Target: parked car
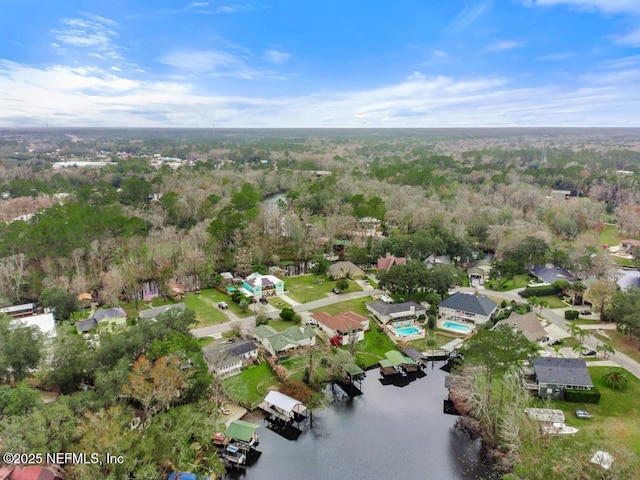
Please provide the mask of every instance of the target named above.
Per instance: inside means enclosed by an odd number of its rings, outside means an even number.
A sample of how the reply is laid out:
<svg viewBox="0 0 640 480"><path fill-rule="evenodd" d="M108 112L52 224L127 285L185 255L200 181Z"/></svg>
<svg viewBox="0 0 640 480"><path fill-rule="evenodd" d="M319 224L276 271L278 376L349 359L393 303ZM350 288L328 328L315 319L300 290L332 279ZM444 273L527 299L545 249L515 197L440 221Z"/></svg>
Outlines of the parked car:
<svg viewBox="0 0 640 480"><path fill-rule="evenodd" d="M264 297L260 297L259 302L266 305L267 303L268 305L268 302L266 298Z"/></svg>
<svg viewBox="0 0 640 480"><path fill-rule="evenodd" d="M219 302L218 305L219 308L223 310L229 309L228 308L228 306L226 302Z"/></svg>
<svg viewBox="0 0 640 480"><path fill-rule="evenodd" d="M597 352L594 350L589 349L585 349L583 356L596 356Z"/></svg>
<svg viewBox="0 0 640 480"><path fill-rule="evenodd" d="M363 284L365 285L369 285L369 281L365 279L364 281L363 279Z"/></svg>
<svg viewBox="0 0 640 480"><path fill-rule="evenodd" d="M333 288L332 291L335 294L340 294L341 292L342 291L337 288Z"/></svg>
<svg viewBox="0 0 640 480"><path fill-rule="evenodd" d="M591 315L592 313L592 312L587 310L583 310L579 312L581 316L582 315Z"/></svg>
<svg viewBox="0 0 640 480"><path fill-rule="evenodd" d="M583 410L576 410L575 413L576 417L580 419L585 419L592 418L592 415L587 412L589 411Z"/></svg>
<svg viewBox="0 0 640 480"><path fill-rule="evenodd" d="M551 346L555 345L559 345L563 344L563 342L562 340L558 340L551 337L548 337L546 341L547 345Z"/></svg>

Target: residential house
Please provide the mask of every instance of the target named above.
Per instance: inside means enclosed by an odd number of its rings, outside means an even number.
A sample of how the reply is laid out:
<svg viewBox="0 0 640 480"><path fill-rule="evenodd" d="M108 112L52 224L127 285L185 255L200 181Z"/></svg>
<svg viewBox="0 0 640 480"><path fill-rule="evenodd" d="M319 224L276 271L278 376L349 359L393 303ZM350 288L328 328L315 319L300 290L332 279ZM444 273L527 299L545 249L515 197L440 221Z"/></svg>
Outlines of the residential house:
<svg viewBox="0 0 640 480"><path fill-rule="evenodd" d="M14 317L29 316L35 314L35 306L32 302L27 304L24 304L4 307L0 308L0 313L4 313L10 316Z"/></svg>
<svg viewBox="0 0 640 480"><path fill-rule="evenodd" d="M76 328L79 333L83 333L93 329L97 326L102 330L111 332L126 327L126 313L121 307L112 307L114 308L100 309L96 310L91 317L86 320L76 322Z"/></svg>
<svg viewBox="0 0 640 480"><path fill-rule="evenodd" d="M340 261L342 262L337 262L329 266L328 270L329 276L335 279L349 278L354 280L363 279L365 276L365 272L361 269L351 262L345 261Z"/></svg>
<svg viewBox="0 0 640 480"><path fill-rule="evenodd" d="M377 263L377 271L389 271L393 265L406 265L407 261L407 257L396 257L387 252L386 257L378 258Z"/></svg>
<svg viewBox="0 0 640 480"><path fill-rule="evenodd" d="M222 378L232 376L240 372L243 366L254 361L258 356L258 348L253 341L245 341L227 345L221 348L219 345L211 344L203 347L203 354L211 372Z"/></svg>
<svg viewBox="0 0 640 480"><path fill-rule="evenodd" d="M621 246L621 250L620 248L619 253L621 253L629 255L633 255L633 252L636 247L640 247L640 240L626 239L627 240L622 240L620 244Z"/></svg>
<svg viewBox="0 0 640 480"><path fill-rule="evenodd" d="M484 282L488 281L490 277L491 267L491 262L487 259L481 260L473 266L467 269L467 275L472 286L485 284Z"/></svg>
<svg viewBox="0 0 640 480"><path fill-rule="evenodd" d="M391 322L392 327L397 323L404 322L417 319L422 314L426 315L427 307L412 301L394 304L381 300L377 301L365 303L366 310L382 324L385 325Z"/></svg>
<svg viewBox="0 0 640 480"><path fill-rule="evenodd" d="M282 332L278 332L272 327L268 325L260 325L254 329L253 336L271 355L279 355L302 347L315 345L316 337L313 327L294 325Z"/></svg>
<svg viewBox="0 0 640 480"><path fill-rule="evenodd" d="M570 282L574 282L575 280L574 276L568 271L566 269L543 266L538 266L530 269L530 274L538 280L552 285L555 281L562 280Z"/></svg>
<svg viewBox="0 0 640 480"><path fill-rule="evenodd" d="M565 390L570 389L591 390L594 386L590 376L584 359L545 357L540 357L533 360L532 364L535 374L535 381L538 386L538 397L543 398L560 399L564 398Z"/></svg>
<svg viewBox="0 0 640 480"><path fill-rule="evenodd" d="M11 321L11 325L20 325L28 327L32 326L38 328L43 333L46 338L53 338L57 336L54 317L53 313L38 314L40 315L24 316L18 317Z"/></svg>
<svg viewBox="0 0 640 480"><path fill-rule="evenodd" d="M155 321L159 315L173 309L184 311L186 307L184 303L175 303L177 304L172 304L143 310L138 313L138 318L141 320L151 321Z"/></svg>
<svg viewBox="0 0 640 480"><path fill-rule="evenodd" d="M490 320L497 308L497 303L486 296L457 292L441 302L438 307L439 317L444 320L449 320L467 322L477 325L483 324Z"/></svg>
<svg viewBox="0 0 640 480"><path fill-rule="evenodd" d="M494 327L494 329L501 325L507 325L517 329L519 331L531 342L537 342L547 336L547 332L543 328L541 323L537 316L534 312L529 312L525 314L512 313L508 318L498 321Z"/></svg>
<svg viewBox="0 0 640 480"><path fill-rule="evenodd" d="M325 312L320 312L310 315L317 323L319 328L324 332L332 339L336 338L340 345L346 345L353 341L358 342L364 340L364 333L369 327L369 319L352 311L346 311L333 316Z"/></svg>
<svg viewBox="0 0 640 480"><path fill-rule="evenodd" d="M284 293L284 281L272 275L262 275L256 272L250 275L244 279L242 286L251 296L256 297L279 295Z"/></svg>

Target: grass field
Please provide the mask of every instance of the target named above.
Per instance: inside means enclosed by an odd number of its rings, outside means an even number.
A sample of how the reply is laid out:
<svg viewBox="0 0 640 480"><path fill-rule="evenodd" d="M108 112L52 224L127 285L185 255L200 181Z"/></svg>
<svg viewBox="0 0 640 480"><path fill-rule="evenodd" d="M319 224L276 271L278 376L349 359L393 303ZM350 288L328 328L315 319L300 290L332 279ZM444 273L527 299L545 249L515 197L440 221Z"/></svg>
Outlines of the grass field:
<svg viewBox="0 0 640 480"><path fill-rule="evenodd" d="M249 368L239 374L224 380L224 385L226 393L236 401L242 401L248 404L253 405L261 401L268 391L269 387L277 385L277 380L266 363L261 365Z"/></svg>
<svg viewBox="0 0 640 480"><path fill-rule="evenodd" d="M371 297L366 297L364 298L349 300L345 301L331 305L326 306L318 309L312 310L311 313L315 313L321 311L327 312L331 315L335 315L344 311L350 310L362 315L367 316L369 315L364 304L373 300Z"/></svg>
<svg viewBox="0 0 640 480"><path fill-rule="evenodd" d="M548 304L550 309L551 308L564 308L569 306L561 300L561 299L554 295L548 295L550 296L538 297L542 300L545 300Z"/></svg>
<svg viewBox="0 0 640 480"><path fill-rule="evenodd" d="M194 310L196 312L197 328L226 322L230 319L217 306L218 303L224 301L228 303L231 309L231 302L229 297L214 289L202 290L201 294L197 295L193 293L188 293L183 301L187 308Z"/></svg>
<svg viewBox="0 0 640 480"><path fill-rule="evenodd" d="M561 409L565 414L566 424L580 429L575 435L542 437L535 428L528 432L521 432L522 446L521 460L514 473L521 478L539 479L558 478L616 478L635 479L640 467L640 422L636 421L640 413L640 381L628 373L630 387L623 391L612 390L603 383L601 378L609 367L589 367L589 372L594 383L601 393L600 404L589 404L555 401L536 406ZM588 461L597 450L603 450L612 454L615 460L611 471L606 471ZM574 415L577 408L586 410L594 417L590 419L579 419Z"/></svg>
<svg viewBox="0 0 640 480"><path fill-rule="evenodd" d="M599 242L601 245L606 244L610 246L620 245L619 244L622 239L618 233L617 225L605 224L600 234L599 238Z"/></svg>
<svg viewBox="0 0 640 480"><path fill-rule="evenodd" d="M299 275L301 276L287 277L285 284L286 290L288 291L287 295L299 303L307 303L313 301L322 299L332 295L332 290L336 285L335 281L322 280L313 275ZM362 289L356 282L349 280L349 287L347 292L361 291Z"/></svg>
<svg viewBox="0 0 640 480"><path fill-rule="evenodd" d="M356 354L356 361L367 368L375 365L383 358L385 358L384 354L391 350L396 350L396 347L386 334L379 332L375 326L369 331L365 333L365 339L358 344L358 350Z"/></svg>
<svg viewBox="0 0 640 480"><path fill-rule="evenodd" d="M615 330L607 330L610 339L607 339L598 335L596 337L608 343L617 351L619 351L625 354L637 362L640 362L640 350L638 349L640 342L640 338L633 336L630 340L627 334L623 334Z"/></svg>

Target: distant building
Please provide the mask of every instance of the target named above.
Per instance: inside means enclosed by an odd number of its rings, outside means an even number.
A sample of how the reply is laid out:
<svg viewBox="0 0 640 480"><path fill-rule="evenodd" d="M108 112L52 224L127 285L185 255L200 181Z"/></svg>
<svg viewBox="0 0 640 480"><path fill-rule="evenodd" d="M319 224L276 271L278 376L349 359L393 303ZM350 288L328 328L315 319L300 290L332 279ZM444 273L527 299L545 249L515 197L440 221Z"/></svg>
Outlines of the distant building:
<svg viewBox="0 0 640 480"><path fill-rule="evenodd" d="M158 307L142 310L138 314L139 319L150 321L155 321L158 316L170 310L175 309L182 311L184 311L186 307L184 303L175 303L177 304L166 305Z"/></svg>
<svg viewBox="0 0 640 480"><path fill-rule="evenodd" d="M366 310L382 324L401 322L411 319L416 319L422 314L426 315L427 309L426 307L415 302L391 303L381 300L377 301L365 303Z"/></svg>
<svg viewBox="0 0 640 480"><path fill-rule="evenodd" d="M365 278L365 272L361 269L351 262L346 261L342 261L333 264L329 266L328 271L329 275L334 279L350 278L354 280L361 279Z"/></svg>
<svg viewBox="0 0 640 480"><path fill-rule="evenodd" d="M294 325L290 327L283 332L279 332L269 325L260 325L254 329L253 336L271 355L277 355L303 347L315 345L316 341L316 335L312 327Z"/></svg>
<svg viewBox="0 0 640 480"><path fill-rule="evenodd" d="M53 338L57 336L54 317L53 313L45 313L43 314L18 317L11 321L11 325L22 325L28 327L36 327L48 338Z"/></svg>

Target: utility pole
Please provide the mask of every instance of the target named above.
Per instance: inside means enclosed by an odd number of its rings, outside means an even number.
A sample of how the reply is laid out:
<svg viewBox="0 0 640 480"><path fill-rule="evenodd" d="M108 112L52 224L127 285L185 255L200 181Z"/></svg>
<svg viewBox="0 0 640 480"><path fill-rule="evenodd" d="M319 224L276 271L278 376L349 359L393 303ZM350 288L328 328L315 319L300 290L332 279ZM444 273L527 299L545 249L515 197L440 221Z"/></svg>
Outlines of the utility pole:
<svg viewBox="0 0 640 480"><path fill-rule="evenodd" d="M541 165L545 165L546 163L547 158L546 153L547 143L548 139L548 135L545 135L544 138L544 144L542 152L541 163Z"/></svg>

